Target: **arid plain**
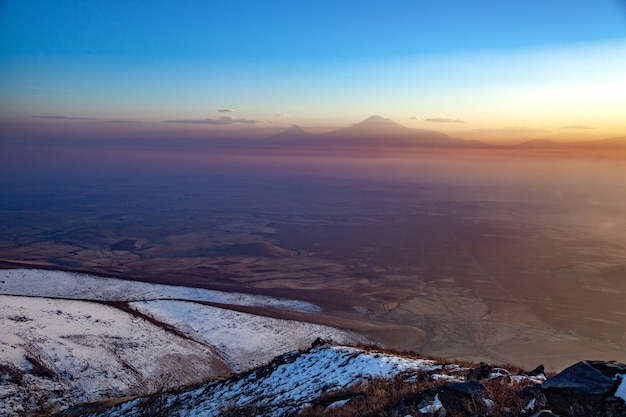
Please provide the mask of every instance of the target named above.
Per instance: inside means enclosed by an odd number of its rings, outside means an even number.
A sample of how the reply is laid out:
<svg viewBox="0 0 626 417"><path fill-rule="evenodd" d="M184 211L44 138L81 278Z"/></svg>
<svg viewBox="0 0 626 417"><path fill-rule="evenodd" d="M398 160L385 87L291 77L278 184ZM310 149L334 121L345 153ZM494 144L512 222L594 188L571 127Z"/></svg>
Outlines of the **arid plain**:
<svg viewBox="0 0 626 417"><path fill-rule="evenodd" d="M319 315L246 307L231 307L260 314L320 323L360 332L385 346L452 358L514 363L528 368L542 363L555 370L581 359L626 360L626 202L619 174L620 161L576 161L491 158L469 152L463 155L411 158L398 161L339 163L320 166L309 158L265 170L261 165L244 170L192 168L155 170L149 175L60 175L32 175L3 180L0 216L0 258L3 267L57 268L146 281L280 296L313 302L324 309Z"/></svg>

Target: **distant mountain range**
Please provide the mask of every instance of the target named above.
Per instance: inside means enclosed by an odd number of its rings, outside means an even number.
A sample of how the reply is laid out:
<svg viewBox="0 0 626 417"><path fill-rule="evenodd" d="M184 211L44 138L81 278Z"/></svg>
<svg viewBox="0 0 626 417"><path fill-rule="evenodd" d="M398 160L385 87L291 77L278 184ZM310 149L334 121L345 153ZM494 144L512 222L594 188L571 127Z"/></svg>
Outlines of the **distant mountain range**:
<svg viewBox="0 0 626 417"><path fill-rule="evenodd" d="M503 148L536 149L626 149L626 136L600 140L577 142L562 142L546 139L534 140L508 146L491 144L478 140L469 140L450 136L434 130L410 128L404 126L390 119L377 115L373 115L361 122L346 128L320 134L309 133L300 127L295 125L285 131L269 137L265 141L275 144L286 144L303 147L321 145L335 147L368 146L403 147L465 148Z"/></svg>
<svg viewBox="0 0 626 417"><path fill-rule="evenodd" d="M588 141L574 142L562 142L546 139L534 140L521 143L512 146L516 148L535 149L598 149L602 150L619 149L626 149L626 136L618 137L605 139Z"/></svg>
<svg viewBox="0 0 626 417"><path fill-rule="evenodd" d="M374 115L361 122L346 128L320 134L314 134L308 133L298 126L293 126L289 129L267 139L271 142L277 142L294 144L298 143L307 145L320 144L334 146L374 145L387 146L449 147L462 148L486 148L492 146L484 142L451 137L443 133L431 130L408 128L388 118Z"/></svg>

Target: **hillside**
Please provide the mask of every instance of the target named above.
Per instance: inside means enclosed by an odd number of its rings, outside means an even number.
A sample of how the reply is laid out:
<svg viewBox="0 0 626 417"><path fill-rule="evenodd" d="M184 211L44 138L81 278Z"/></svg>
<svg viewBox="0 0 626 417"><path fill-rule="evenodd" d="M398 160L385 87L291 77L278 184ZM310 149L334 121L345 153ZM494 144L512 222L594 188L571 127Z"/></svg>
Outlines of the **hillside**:
<svg viewBox="0 0 626 417"><path fill-rule="evenodd" d="M174 391L132 400L107 409L90 413L88 406L80 409L95 417L140 416L275 416L393 416L444 415L461 416L484 415L535 415L537 411L550 409L564 413L563 402L564 397L573 412L565 415L625 415L626 383L622 381L626 374L626 365L590 363L581 363L547 380L541 368L530 372L484 365L474 368L439 360L425 359L409 354L392 353L373 348L336 345L317 340L310 349L286 353L276 358L269 364L225 380L210 382L188 390ZM578 379L578 392L564 385L573 380L568 372ZM593 389L594 396L587 396L581 393L585 383L587 388ZM604 392L598 388L604 382Z"/></svg>
<svg viewBox="0 0 626 417"><path fill-rule="evenodd" d="M33 270L0 270L0 410L0 416L28 415L44 410L48 413L62 410L80 403L134 395L145 395L162 389L194 384L248 370L265 363L286 350L303 348L311 344L311 334L348 342L356 342L366 340L352 333L327 326L297 321L277 319L233 310L236 306L315 313L319 307L301 301L128 281L55 271Z"/></svg>

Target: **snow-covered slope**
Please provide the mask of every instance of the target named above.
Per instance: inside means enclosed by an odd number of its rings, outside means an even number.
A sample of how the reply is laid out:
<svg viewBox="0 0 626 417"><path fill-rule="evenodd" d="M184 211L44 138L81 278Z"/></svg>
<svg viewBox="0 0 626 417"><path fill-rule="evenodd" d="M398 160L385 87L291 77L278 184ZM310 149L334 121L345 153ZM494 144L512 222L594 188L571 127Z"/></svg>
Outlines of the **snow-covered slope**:
<svg viewBox="0 0 626 417"><path fill-rule="evenodd" d="M378 378L390 378L401 375L403 381L410 382L425 379L450 383L465 381L468 369L452 364L440 364L435 361L383 353L379 351L338 345L322 345L303 352L291 352L275 359L270 365L224 381L210 383L188 392L163 395L160 399L161 411L170 416L191 417L206 417L223 415L229 411L245 409L252 406L262 416L289 416L311 405L323 395L338 394L330 407L345 405L351 399L341 397L340 391L366 380ZM148 412L153 404L137 399L93 415L103 417L133 416ZM436 412L442 405L434 395L431 401L423 405L423 413ZM522 377L538 383L544 380L543 375L536 377ZM501 377L502 374L495 372L492 377Z"/></svg>
<svg viewBox="0 0 626 417"><path fill-rule="evenodd" d="M263 364L286 351L308 347L316 337L330 338L347 343L364 341L352 333L321 325L257 316L205 305L198 301L206 301L312 312L317 311L316 306L299 301L127 281L56 271L22 270L1 270L0 278L0 416L20 415L27 410L43 409L56 410L82 402L158 391L162 387L168 388L198 383L220 375L225 376Z"/></svg>
<svg viewBox="0 0 626 417"><path fill-rule="evenodd" d="M280 353L308 346L312 341L312 335L325 339L330 339L343 343L365 341L362 337L327 326L301 322L276 319L208 306L191 302L164 300L156 300L130 303L133 308L158 320L169 324L183 331L194 340L213 345L233 369L239 372L267 363Z"/></svg>
<svg viewBox="0 0 626 417"><path fill-rule="evenodd" d="M46 297L55 297L90 300L127 301L161 299L179 299L257 307L266 307L310 313L320 313L320 307L303 301L231 292L226 292L195 288L123 280L114 278L105 278L91 275L61 271L28 269L12 269L10 270L0 270L0 294L41 296Z"/></svg>
<svg viewBox="0 0 626 417"><path fill-rule="evenodd" d="M0 340L0 363L11 364L23 372L21 385L4 380L0 384L0 415L8 415L21 409L34 398L67 404L97 400L101 398L153 392L163 386L177 386L185 383L200 382L229 371L229 367L212 347L179 337L147 321L105 305L82 301L0 296L0 326L2 333Z"/></svg>
<svg viewBox="0 0 626 417"><path fill-rule="evenodd" d="M443 367L430 360L407 358L345 346L321 346L302 353L295 351L278 358L268 367L226 380L209 384L188 392L170 395L165 399L168 415L190 417L201 416L206 417L223 415L229 408L241 408L252 404L263 409L263 415L283 416L291 414L320 396L322 393L345 388L363 379L382 377L391 377L402 372L406 373L422 371L431 372L442 371ZM140 398L95 415L113 417L128 415L138 415L146 409L146 405ZM461 377L441 375L441 377L460 381ZM461 368L455 367L455 371L462 372Z"/></svg>

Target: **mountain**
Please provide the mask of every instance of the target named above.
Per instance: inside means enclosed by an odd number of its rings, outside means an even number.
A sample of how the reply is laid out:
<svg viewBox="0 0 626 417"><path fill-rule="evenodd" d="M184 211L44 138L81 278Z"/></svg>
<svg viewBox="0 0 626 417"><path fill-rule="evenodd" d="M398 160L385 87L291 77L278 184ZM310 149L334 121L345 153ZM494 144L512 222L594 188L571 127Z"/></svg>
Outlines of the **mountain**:
<svg viewBox="0 0 626 417"><path fill-rule="evenodd" d="M545 139L532 140L511 146L514 148L531 149L544 149L577 150L583 149L612 150L626 149L626 136L621 137L617 137L605 139L597 140L573 142L560 142L555 140Z"/></svg>
<svg viewBox="0 0 626 417"><path fill-rule="evenodd" d="M322 136L325 141L331 141L337 144L348 144L398 146L455 147L482 147L487 145L478 141L467 141L463 139L453 138L443 133L425 129L418 129L408 128L388 118L374 115L350 127L327 133Z"/></svg>
<svg viewBox="0 0 626 417"><path fill-rule="evenodd" d="M486 143L479 141L454 138L440 132L424 129L415 129L406 127L390 119L377 115L373 115L362 121L349 127L317 135L306 133L300 127L295 126L283 132L268 138L269 142L290 143L305 143L309 145L338 146L342 147L349 146L379 146L392 147L396 146L439 147L490 147Z"/></svg>
<svg viewBox="0 0 626 417"><path fill-rule="evenodd" d="M411 129L408 128L388 118L376 115L374 115L350 127L331 132L332 135L343 136L366 136L389 135L405 135L410 134Z"/></svg>
<svg viewBox="0 0 626 417"><path fill-rule="evenodd" d="M598 415L623 416L626 411L626 365L611 362L583 361L546 380L542 365L530 372L481 364L473 367L421 358L415 355L395 353L374 348L337 345L317 339L308 350L290 352L277 357L267 365L226 379L202 384L190 389L160 393L147 397L135 399L89 415L101 417L159 415L188 417L235 416L351 416L362 415L375 416L405 415L417 416L530 415L537 416L541 410L552 409L562 415ZM80 409L89 412L89 406L82 405Z"/></svg>
<svg viewBox="0 0 626 417"><path fill-rule="evenodd" d="M559 148L564 146L564 144L560 142L554 140L546 139L535 139L537 140L532 140L513 145L512 146L513 148L530 149L546 149Z"/></svg>
<svg viewBox="0 0 626 417"><path fill-rule="evenodd" d="M276 142L274 141L283 142L293 142L300 141L311 138L313 134L307 132L298 125L292 125L290 128L282 132L272 136L268 138L269 141Z"/></svg>
<svg viewBox="0 0 626 417"><path fill-rule="evenodd" d="M388 118L377 115L373 115L362 121L349 127L320 134L312 134L295 125L288 129L267 139L267 143L298 145L313 147L317 146L346 148L359 146L384 147L422 147L445 148L503 148L502 146L491 145L478 140L470 140L452 137L441 132L425 129L409 128ZM549 139L537 139L509 146L504 146L504 148L536 150L544 149L575 150L586 149L613 150L626 149L626 136L599 140L575 142L561 142Z"/></svg>
<svg viewBox="0 0 626 417"><path fill-rule="evenodd" d="M617 137L611 138L592 141L579 142L575 143L569 144L570 147L581 149L626 149L626 135L621 137Z"/></svg>

